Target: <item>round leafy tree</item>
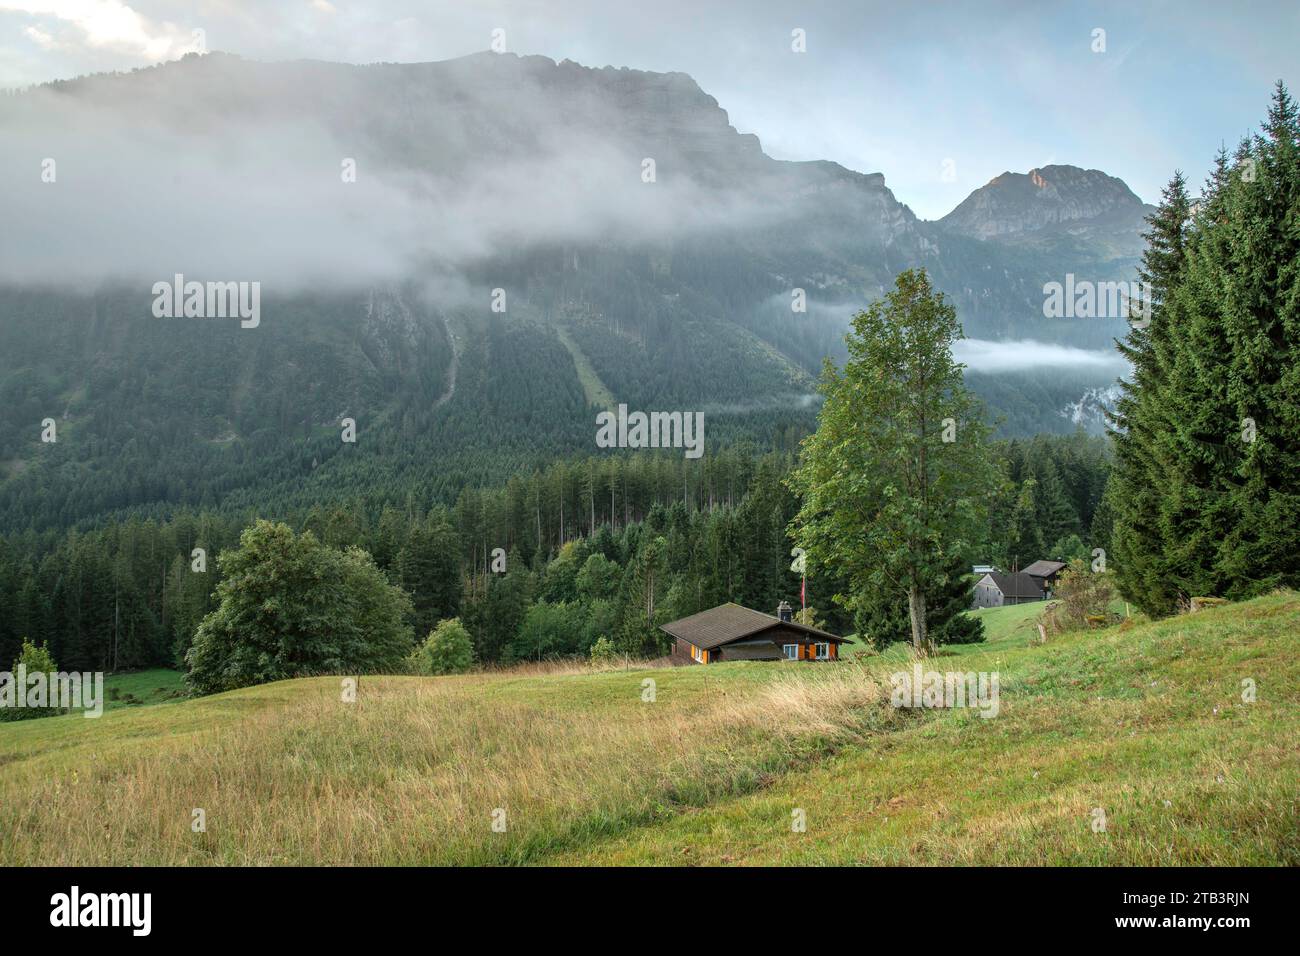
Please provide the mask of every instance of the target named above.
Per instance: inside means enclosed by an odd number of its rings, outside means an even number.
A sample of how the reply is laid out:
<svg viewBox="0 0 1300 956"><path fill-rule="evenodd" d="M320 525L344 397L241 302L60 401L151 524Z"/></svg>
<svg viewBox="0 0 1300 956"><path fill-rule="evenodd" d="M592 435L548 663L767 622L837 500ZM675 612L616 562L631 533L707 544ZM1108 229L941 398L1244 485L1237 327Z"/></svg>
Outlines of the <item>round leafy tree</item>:
<svg viewBox="0 0 1300 956"><path fill-rule="evenodd" d="M440 622L423 644L412 654L417 673L436 675L462 673L468 671L472 665L474 654L471 636L458 618L452 618Z"/></svg>
<svg viewBox="0 0 1300 956"><path fill-rule="evenodd" d="M323 545L310 531L298 536L285 524L260 521L242 533L238 549L223 552L218 559L224 578L217 588L218 607L201 621L186 659L189 669L186 682L198 693L210 693L313 673L372 673L399 669L414 640L406 622L412 610L409 595L389 583L368 554L357 548L338 550Z"/></svg>
<svg viewBox="0 0 1300 956"><path fill-rule="evenodd" d="M37 645L24 638L19 658L13 662L11 675L17 675L21 665L27 675L40 674L50 675L58 670L46 644ZM0 707L0 720L19 720L51 716L59 712L58 707L20 707L8 705ZM10 692L14 699L20 694L27 694L28 688L16 685L16 676L11 676Z"/></svg>

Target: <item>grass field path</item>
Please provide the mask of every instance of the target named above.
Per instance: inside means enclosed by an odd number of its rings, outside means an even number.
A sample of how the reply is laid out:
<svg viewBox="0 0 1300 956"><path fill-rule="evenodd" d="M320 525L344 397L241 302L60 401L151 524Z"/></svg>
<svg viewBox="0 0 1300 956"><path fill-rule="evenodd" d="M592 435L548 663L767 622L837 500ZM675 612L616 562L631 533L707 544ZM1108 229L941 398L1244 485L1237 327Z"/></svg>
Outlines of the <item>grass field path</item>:
<svg viewBox="0 0 1300 956"><path fill-rule="evenodd" d="M931 712L899 731L873 738L807 770L786 775L762 791L717 804L544 862L574 864L961 864L1204 865L1300 864L1300 664L1300 598L1287 594L1143 626L1074 635L1036 648L1014 637L1028 614L1016 607L995 611L994 648L967 649L935 669L998 669L1004 676L1000 716L985 721L971 711ZM1254 681L1256 702L1243 702L1243 681ZM795 833L792 812L803 810L807 829Z"/></svg>
<svg viewBox="0 0 1300 956"><path fill-rule="evenodd" d="M889 706L889 673L911 664L902 648L836 665L730 664L656 670L362 679L356 703L342 703L338 677L288 681L175 704L115 708L93 721L74 715L0 725L0 864L478 864L794 864L1300 864L1296 802L1300 794L1300 595L1284 593L1160 622L1134 623L1033 644L1019 608L987 613L990 641L942 652L925 665L939 671L998 671L1001 677L999 716L985 720L972 710L899 710ZM192 813L202 808L207 829L192 830ZM797 810L807 822L802 833L791 827Z"/></svg>

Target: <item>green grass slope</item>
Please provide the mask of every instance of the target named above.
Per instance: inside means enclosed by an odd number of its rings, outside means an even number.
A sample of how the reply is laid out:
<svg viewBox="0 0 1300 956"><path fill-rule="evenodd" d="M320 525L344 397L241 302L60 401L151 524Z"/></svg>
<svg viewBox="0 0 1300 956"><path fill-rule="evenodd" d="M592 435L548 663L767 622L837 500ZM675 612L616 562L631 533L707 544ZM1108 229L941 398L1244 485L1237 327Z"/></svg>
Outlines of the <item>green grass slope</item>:
<svg viewBox="0 0 1300 956"><path fill-rule="evenodd" d="M1080 634L1031 647L1027 628L1007 628L985 646L964 647L934 659L935 670L998 670L1002 683L1000 716L985 721L973 711L899 711L889 706L888 674L904 661L889 655L836 665L736 664L657 670L473 675L459 678L363 678L356 703L343 703L337 677L290 681L191 701L111 710L95 721L72 715L0 726L0 864L856 863L1193 864L1296 864L1300 669L1295 660L1300 595L1280 594L1172 620ZM806 832L791 831L796 808L806 813ZM1245 679L1255 681L1257 701L1241 700ZM1103 833L1092 829L1098 807L1107 815ZM195 809L204 810L206 829L192 828Z"/></svg>
<svg viewBox="0 0 1300 956"><path fill-rule="evenodd" d="M928 712L901 730L875 736L806 771L787 775L757 793L690 813L551 861L583 864L775 864L1254 865L1300 863L1300 668L1296 659L1300 598L1286 594L1151 624L1071 635L1039 647L1027 646L1026 606L988 610L991 644L966 648L931 665L940 670L998 670L1003 677L1000 716L985 721L970 711ZM792 831L793 809L804 810L806 830ZM1256 702L1243 701L1243 680L1255 682ZM1105 814L1104 830L1093 829L1098 809Z"/></svg>
<svg viewBox="0 0 1300 956"><path fill-rule="evenodd" d="M177 702L185 699L184 672L165 668L155 668L139 671L109 675L105 679L105 710L111 709Z"/></svg>

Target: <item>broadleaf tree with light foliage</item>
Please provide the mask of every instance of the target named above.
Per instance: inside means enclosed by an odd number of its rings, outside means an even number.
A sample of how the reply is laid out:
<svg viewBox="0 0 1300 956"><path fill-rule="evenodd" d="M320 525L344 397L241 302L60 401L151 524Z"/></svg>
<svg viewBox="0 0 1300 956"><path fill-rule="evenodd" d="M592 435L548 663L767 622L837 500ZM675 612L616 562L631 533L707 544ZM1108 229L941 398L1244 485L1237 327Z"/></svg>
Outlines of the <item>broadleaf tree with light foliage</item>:
<svg viewBox="0 0 1300 956"><path fill-rule="evenodd" d="M830 569L845 583L834 599L852 613L865 608L883 590L907 596L913 646L922 654L930 649L925 601L926 589L950 574L955 557L969 558L986 533L988 501L1003 481L988 444L989 427L982 421L980 403L964 388L962 365L954 361L951 347L962 335L954 308L932 286L924 269L900 273L891 292L855 316L846 339L849 357L842 371L827 360L820 389L825 398L815 433L804 440L799 466L789 480L803 502L791 526L794 539L807 552L810 574Z"/></svg>

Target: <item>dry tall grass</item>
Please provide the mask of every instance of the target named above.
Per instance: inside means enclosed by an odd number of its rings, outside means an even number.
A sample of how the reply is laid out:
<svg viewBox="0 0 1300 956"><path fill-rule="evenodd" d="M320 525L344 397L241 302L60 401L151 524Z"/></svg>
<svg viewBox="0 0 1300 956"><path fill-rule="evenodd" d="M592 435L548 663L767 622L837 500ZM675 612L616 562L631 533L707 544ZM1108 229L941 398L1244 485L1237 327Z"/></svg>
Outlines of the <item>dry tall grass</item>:
<svg viewBox="0 0 1300 956"><path fill-rule="evenodd" d="M475 675L458 678L364 677L357 703L341 703L338 678L312 678L193 702L106 716L96 722L63 717L58 747L1 738L0 861L9 864L397 864L517 862L664 814L676 804L694 805L752 788L769 775L896 719L867 670L852 664L833 666L730 665L742 674L695 668L559 676ZM209 711L196 732L170 734L172 723L191 707ZM642 680L657 681L655 702L642 701ZM196 807L206 814L206 833L191 830ZM492 830L494 812L504 809L505 833Z"/></svg>
<svg viewBox="0 0 1300 956"><path fill-rule="evenodd" d="M484 665L476 668L473 673L482 675L539 676L566 676L584 674L664 668L674 666L669 657L645 658L623 657L607 662L596 662L579 658L566 658Z"/></svg>

